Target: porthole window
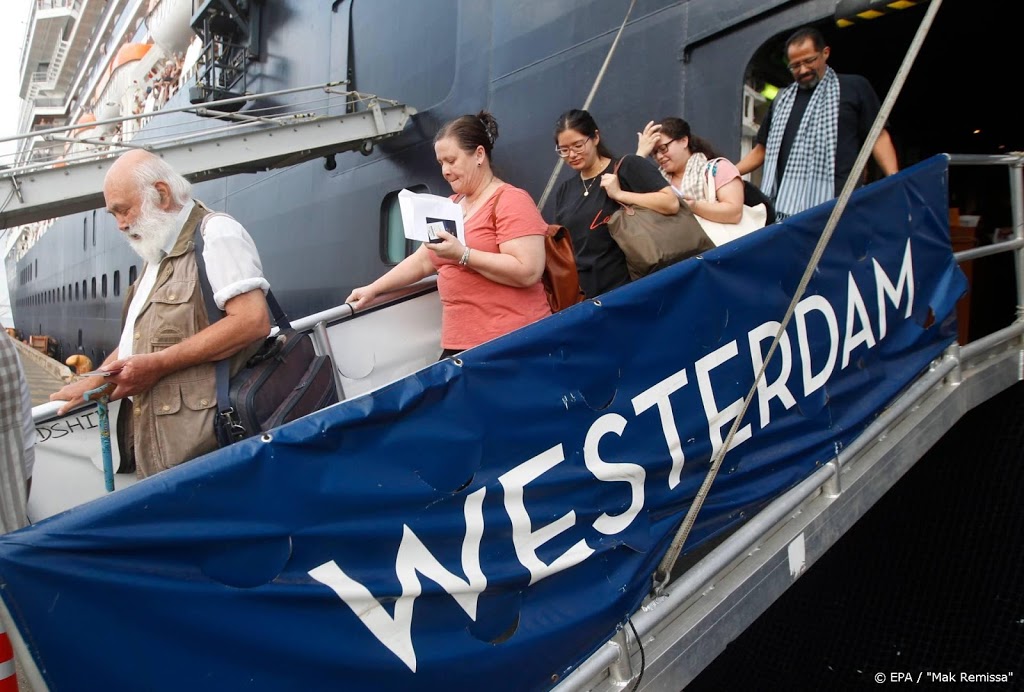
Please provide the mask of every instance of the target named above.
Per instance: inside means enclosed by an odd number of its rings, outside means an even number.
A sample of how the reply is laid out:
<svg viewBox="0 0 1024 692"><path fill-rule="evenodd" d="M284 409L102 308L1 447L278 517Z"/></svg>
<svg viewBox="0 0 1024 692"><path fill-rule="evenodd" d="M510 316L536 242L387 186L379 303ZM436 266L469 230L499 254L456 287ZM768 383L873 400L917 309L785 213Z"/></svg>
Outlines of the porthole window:
<svg viewBox="0 0 1024 692"><path fill-rule="evenodd" d="M411 254L416 248L416 244L405 237L404 230L398 197L399 190L386 194L382 202L381 213L380 255L383 262L389 265L396 265ZM416 185L408 188L410 191L420 193L429 191L425 185Z"/></svg>

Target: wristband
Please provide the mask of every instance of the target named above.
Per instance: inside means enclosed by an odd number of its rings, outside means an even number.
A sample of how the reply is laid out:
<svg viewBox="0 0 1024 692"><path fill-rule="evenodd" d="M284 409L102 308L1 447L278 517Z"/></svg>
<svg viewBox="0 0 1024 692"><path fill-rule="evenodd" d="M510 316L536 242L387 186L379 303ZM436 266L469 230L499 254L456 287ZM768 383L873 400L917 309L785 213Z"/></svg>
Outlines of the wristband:
<svg viewBox="0 0 1024 692"><path fill-rule="evenodd" d="M459 265L463 266L467 266L469 260L470 252L470 248L467 246L464 251L460 260L459 261Z"/></svg>

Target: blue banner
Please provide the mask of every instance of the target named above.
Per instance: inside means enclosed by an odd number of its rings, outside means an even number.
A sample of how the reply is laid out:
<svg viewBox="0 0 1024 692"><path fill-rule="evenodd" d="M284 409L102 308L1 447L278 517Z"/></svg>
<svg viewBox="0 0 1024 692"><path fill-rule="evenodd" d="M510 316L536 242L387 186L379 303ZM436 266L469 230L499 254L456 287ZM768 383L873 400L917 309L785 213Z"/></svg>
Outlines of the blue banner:
<svg viewBox="0 0 1024 692"><path fill-rule="evenodd" d="M830 211L830 203L602 296L360 397L276 430L271 441L250 439L0 539L0 592L52 690L103 689L191 690L374 689L543 689L553 686L615 631L648 593L654 569L676 531L761 365ZM967 287L949 248L946 159L936 158L856 192L772 361L688 541L688 551L729 530L834 457L956 337L954 303Z"/></svg>

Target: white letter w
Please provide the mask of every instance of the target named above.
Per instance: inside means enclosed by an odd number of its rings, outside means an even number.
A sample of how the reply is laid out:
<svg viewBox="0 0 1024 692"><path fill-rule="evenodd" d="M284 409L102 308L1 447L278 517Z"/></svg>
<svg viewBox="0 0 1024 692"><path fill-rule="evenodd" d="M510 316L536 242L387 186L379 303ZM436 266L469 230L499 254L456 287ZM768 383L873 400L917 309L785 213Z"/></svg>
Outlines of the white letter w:
<svg viewBox="0 0 1024 692"><path fill-rule="evenodd" d="M487 581L480 567L479 550L483 527L482 505L487 488L482 488L467 496L464 509L466 528L462 549L462 566L468 582L450 572L433 556L422 542L407 525L403 525L403 535L396 558L396 573L402 586L402 594L394 604L394 617L391 617L366 587L349 576L332 560L307 572L312 578L332 589L350 608L374 636L414 672L416 671L416 658L411 636L413 604L423 590L416 572L435 582L454 598L466 613L475 621L478 596L486 587Z"/></svg>

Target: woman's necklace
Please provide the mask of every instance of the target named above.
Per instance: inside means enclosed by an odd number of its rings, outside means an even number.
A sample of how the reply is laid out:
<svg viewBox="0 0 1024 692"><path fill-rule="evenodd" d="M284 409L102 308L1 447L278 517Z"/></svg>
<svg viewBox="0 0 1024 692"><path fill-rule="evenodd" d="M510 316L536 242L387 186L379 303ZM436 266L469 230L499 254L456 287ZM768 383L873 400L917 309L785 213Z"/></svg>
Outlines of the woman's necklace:
<svg viewBox="0 0 1024 692"><path fill-rule="evenodd" d="M591 188L592 188L594 184L601 176L602 171L606 169L608 164L603 162L603 159L599 158L597 159L598 171L590 180L589 185L584 177L583 171L580 172L580 176L584 189L583 196L587 197Z"/></svg>

